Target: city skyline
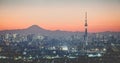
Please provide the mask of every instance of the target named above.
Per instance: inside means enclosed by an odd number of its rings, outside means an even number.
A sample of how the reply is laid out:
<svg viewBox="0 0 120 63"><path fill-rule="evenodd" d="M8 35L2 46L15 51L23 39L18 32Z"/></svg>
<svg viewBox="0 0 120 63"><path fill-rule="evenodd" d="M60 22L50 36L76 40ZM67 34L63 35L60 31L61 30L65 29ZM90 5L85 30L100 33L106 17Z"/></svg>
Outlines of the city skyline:
<svg viewBox="0 0 120 63"><path fill-rule="evenodd" d="M23 29L28 27L34 24L38 25L43 28L45 29L52 30L57 30L74 31L84 31L84 24L85 16L84 14L87 10L88 16L88 21L89 25L88 28L89 32L96 32L111 31L120 32L120 17L119 19L120 13L120 7L119 9L120 3L119 5L120 1L118 0L82 0L79 1L75 0L74 1L68 0L52 0L48 2L48 0L40 0L32 1L34 0L27 1L29 0L13 1L11 0L11 2L7 0L1 2L0 7L1 7L0 14L0 30L4 30L19 29ZM15 2L17 3L14 3Z"/></svg>

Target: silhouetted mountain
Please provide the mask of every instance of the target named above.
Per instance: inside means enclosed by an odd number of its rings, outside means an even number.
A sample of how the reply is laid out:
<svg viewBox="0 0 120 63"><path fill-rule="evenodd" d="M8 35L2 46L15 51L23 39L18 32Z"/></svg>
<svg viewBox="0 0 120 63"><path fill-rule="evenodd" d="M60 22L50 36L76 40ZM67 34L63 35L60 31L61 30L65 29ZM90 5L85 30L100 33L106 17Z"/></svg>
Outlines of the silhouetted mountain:
<svg viewBox="0 0 120 63"><path fill-rule="evenodd" d="M47 30L42 28L37 25L33 25L31 26L26 29L25 30L26 33L39 34L45 34L50 32L50 30Z"/></svg>
<svg viewBox="0 0 120 63"><path fill-rule="evenodd" d="M37 25L33 25L29 27L26 29L33 30L45 30Z"/></svg>
<svg viewBox="0 0 120 63"><path fill-rule="evenodd" d="M33 34L36 33L40 33L48 31L49 30L46 30L42 28L37 25L33 25L25 29L20 29L10 30L6 30L0 31L0 33L20 33L18 34L25 33L29 33Z"/></svg>

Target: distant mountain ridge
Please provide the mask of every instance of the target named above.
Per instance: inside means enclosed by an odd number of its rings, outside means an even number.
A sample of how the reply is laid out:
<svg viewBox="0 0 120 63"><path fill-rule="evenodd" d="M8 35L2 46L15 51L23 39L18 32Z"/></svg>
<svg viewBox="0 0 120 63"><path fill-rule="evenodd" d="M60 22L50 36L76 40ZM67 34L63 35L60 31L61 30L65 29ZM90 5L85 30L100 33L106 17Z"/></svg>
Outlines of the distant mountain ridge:
<svg viewBox="0 0 120 63"><path fill-rule="evenodd" d="M51 32L50 30L46 30L42 28L37 25L33 25L29 27L24 29L18 29L10 30L6 30L0 31L0 35L2 33L9 33L14 34L12 33L25 34L37 34L46 35Z"/></svg>

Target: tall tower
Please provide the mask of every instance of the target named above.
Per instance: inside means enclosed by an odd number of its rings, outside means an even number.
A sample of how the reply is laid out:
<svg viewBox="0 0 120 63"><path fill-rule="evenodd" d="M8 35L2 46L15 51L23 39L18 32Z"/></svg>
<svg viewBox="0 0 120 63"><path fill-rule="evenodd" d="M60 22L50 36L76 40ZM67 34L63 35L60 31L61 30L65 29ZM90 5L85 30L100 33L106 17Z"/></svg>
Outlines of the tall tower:
<svg viewBox="0 0 120 63"><path fill-rule="evenodd" d="M85 12L85 26L84 24L85 30L85 32L84 39L86 47L88 44L87 39L88 41L88 36L87 25L88 27L87 20L87 12Z"/></svg>

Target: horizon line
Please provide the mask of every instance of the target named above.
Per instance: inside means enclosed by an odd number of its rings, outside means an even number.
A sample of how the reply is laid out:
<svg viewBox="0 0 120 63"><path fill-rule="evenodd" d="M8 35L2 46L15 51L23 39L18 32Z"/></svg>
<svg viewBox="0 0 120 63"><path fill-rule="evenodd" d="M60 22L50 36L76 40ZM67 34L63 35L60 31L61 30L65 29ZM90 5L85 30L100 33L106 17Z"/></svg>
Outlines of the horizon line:
<svg viewBox="0 0 120 63"><path fill-rule="evenodd" d="M0 31L4 31L15 30L20 30L27 29L33 26L34 25L38 26L40 28L45 29L43 30L55 31L60 31L73 32L84 32L84 29L83 31L75 30L76 31L64 30L56 29L54 30L46 29L42 27L41 27L38 25L34 24L25 28L18 28L10 29L6 29L0 30ZM107 30L105 31L96 31L98 32L94 31L88 31L88 33L95 33L108 32L120 32L120 31L113 31Z"/></svg>

